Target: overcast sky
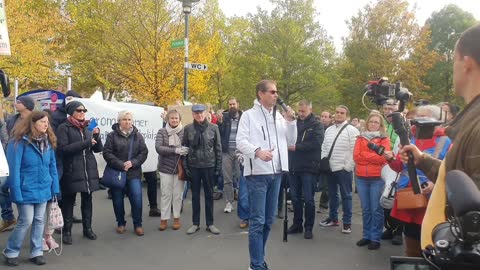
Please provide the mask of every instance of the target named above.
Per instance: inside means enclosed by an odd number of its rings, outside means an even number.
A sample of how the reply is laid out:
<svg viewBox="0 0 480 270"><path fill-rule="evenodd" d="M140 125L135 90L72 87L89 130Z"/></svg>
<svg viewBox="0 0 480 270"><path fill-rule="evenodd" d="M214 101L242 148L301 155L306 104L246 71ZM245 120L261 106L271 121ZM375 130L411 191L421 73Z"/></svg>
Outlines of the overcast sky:
<svg viewBox="0 0 480 270"><path fill-rule="evenodd" d="M320 15L318 19L329 35L333 37L336 46L339 50L342 46L341 38L347 35L348 29L345 21L357 13L358 10L373 0L314 0L316 9ZM415 3L417 6L417 19L420 25L423 25L425 21L434 11L438 11L448 4L454 3L464 10L471 12L477 20L480 20L480 0L409 0L411 8ZM271 3L267 0L218 0L221 7L226 16L243 16L249 13L256 13L256 7L260 6L264 9L271 9Z"/></svg>

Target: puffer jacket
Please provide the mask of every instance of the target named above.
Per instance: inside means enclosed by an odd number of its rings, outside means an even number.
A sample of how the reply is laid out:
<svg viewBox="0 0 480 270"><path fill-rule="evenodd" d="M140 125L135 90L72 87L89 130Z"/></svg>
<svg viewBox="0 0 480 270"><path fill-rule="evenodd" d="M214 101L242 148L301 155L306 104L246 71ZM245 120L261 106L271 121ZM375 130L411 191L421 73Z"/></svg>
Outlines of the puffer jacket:
<svg viewBox="0 0 480 270"><path fill-rule="evenodd" d="M103 149L102 141L99 136L96 144L92 147L92 132L85 126L82 131L67 121L59 126L56 133L58 142L58 146L57 150L63 162L63 175L61 181L61 185L62 193L89 192L90 193L99 190L99 177L96 159L93 153L100 153Z"/></svg>
<svg viewBox="0 0 480 270"><path fill-rule="evenodd" d="M108 165L115 170L124 171L124 162L128 161L128 154L131 135L134 138L131 161L133 166L127 171L127 180L138 179L142 179L142 164L146 161L148 154L148 149L143 138L142 134L138 132L138 130L134 125L132 131L127 137L121 133L118 122L112 126L112 131L107 136L103 152L103 156Z"/></svg>
<svg viewBox="0 0 480 270"><path fill-rule="evenodd" d="M367 146L369 142L371 142L377 145L385 147L385 151L390 151L390 142L389 138L385 136L372 138L371 140L363 136L358 136L355 144L353 157L356 165L356 175L362 177L380 177L382 169L387 163L387 161L384 157L379 155Z"/></svg>
<svg viewBox="0 0 480 270"><path fill-rule="evenodd" d="M36 144L32 143L26 135L19 141L11 141L7 147L7 157L10 173L7 182L11 192L11 197L12 201L18 204L25 204L44 203L52 199L53 196L59 194L59 183L56 166L54 150L49 143L47 149L42 153Z"/></svg>
<svg viewBox="0 0 480 270"><path fill-rule="evenodd" d="M159 155L158 160L158 170L163 173L170 174L177 174L178 170L177 165L181 155L175 154L175 146L169 146L169 139L168 134L166 128L163 128L158 131L156 139L155 146L156 150ZM181 129L178 135L181 141L182 141L184 134L184 129Z"/></svg>
<svg viewBox="0 0 480 270"><path fill-rule="evenodd" d="M218 126L210 123L208 125L204 132L203 136L204 136L206 145L196 150L191 147L193 143L196 131L193 123L184 127L183 145L190 148L188 155L186 159L186 164L183 165L188 169L188 167L197 168L214 168L214 172L216 175L220 174L222 166L222 153L221 140L219 131Z"/></svg>

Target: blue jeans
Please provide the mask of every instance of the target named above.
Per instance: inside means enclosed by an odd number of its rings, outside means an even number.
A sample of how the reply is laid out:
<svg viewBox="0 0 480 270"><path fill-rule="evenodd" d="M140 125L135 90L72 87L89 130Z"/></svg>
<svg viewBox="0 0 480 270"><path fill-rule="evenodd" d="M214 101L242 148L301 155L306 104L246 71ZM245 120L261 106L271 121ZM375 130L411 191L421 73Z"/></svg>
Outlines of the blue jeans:
<svg viewBox="0 0 480 270"><path fill-rule="evenodd" d="M352 173L344 170L343 170L333 172L328 175L328 184L329 206L329 218L333 220L338 221L338 212L339 204L338 189L340 189L340 193L342 201L343 219L343 224L351 224L352 212Z"/></svg>
<svg viewBox="0 0 480 270"><path fill-rule="evenodd" d="M260 270L264 269L265 253L266 244L277 210L277 205L281 179L281 174L277 174L273 175L263 175L247 176L246 180L248 191L249 206L250 211L249 224L249 251L251 264L250 267L254 270Z"/></svg>
<svg viewBox="0 0 480 270"><path fill-rule="evenodd" d="M303 226L303 209L305 204L305 222L304 226L306 230L310 230L311 231L314 225L315 217L315 202L314 198L315 192L315 185L318 177L314 174L310 173L303 173L291 173L290 176L289 181L291 193L291 197L294 210L294 218L293 223L299 226Z"/></svg>
<svg viewBox="0 0 480 270"><path fill-rule="evenodd" d="M30 241L30 258L31 258L43 255L43 245L42 241L44 228L44 220L47 202L43 203L33 204L17 204L18 211L19 213L18 222L13 231L8 238L7 245L4 251L4 255L8 258L15 258L19 256L22 244L26 235L27 235L30 225L32 225Z"/></svg>
<svg viewBox="0 0 480 270"><path fill-rule="evenodd" d="M363 223L363 238L372 241L376 242L380 242L380 238L383 230L384 215L384 211L379 202L381 196L384 189L385 183L381 178L369 179L365 179L357 176L357 188L360 199L362 209Z"/></svg>
<svg viewBox="0 0 480 270"><path fill-rule="evenodd" d="M118 226L125 226L126 224L125 218L124 199L124 194L127 193L130 202L133 222L134 228L142 227L142 188L141 179L132 179L127 181L125 188L111 188L112 196L112 201L117 223Z"/></svg>
<svg viewBox="0 0 480 270"><path fill-rule="evenodd" d="M242 220L248 220L249 216L249 207L248 190L245 176L243 175L243 171L242 171L240 176L238 185L239 185L238 199L237 212L238 217Z"/></svg>
<svg viewBox="0 0 480 270"><path fill-rule="evenodd" d="M12 207L12 203L10 197L7 185L6 186L7 181L7 177L0 177L0 200L1 216L4 221L9 221L14 220L14 216Z"/></svg>

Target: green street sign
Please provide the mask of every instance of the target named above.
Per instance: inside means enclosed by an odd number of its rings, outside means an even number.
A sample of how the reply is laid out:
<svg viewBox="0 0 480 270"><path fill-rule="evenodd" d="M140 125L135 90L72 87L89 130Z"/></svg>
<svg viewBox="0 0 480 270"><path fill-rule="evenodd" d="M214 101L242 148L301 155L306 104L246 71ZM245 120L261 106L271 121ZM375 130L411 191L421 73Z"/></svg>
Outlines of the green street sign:
<svg viewBox="0 0 480 270"><path fill-rule="evenodd" d="M185 46L185 40L183 39L181 40L173 40L171 43L171 48L180 48Z"/></svg>

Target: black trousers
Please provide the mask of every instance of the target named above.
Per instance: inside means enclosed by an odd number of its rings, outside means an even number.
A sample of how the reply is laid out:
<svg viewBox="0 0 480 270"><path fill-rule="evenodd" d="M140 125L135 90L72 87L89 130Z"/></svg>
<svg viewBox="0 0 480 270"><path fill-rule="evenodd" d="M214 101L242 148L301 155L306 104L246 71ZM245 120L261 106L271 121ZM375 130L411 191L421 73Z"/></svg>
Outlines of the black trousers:
<svg viewBox="0 0 480 270"><path fill-rule="evenodd" d="M67 232L71 231L71 227L73 222L73 215L76 193L62 193L62 203L61 208L64 219L65 224L64 229ZM81 192L81 209L83 229L87 229L91 228L92 220L93 205L92 200L92 194L85 192Z"/></svg>
<svg viewBox="0 0 480 270"><path fill-rule="evenodd" d="M193 225L200 226L200 193L202 185L203 184L205 204L205 209L206 225L208 226L213 225L214 220L213 215L213 195L214 173L214 167L210 168L190 168L191 176L192 205L192 219Z"/></svg>
<svg viewBox="0 0 480 270"><path fill-rule="evenodd" d="M401 221L393 217L391 217L391 209L384 209L384 224L385 228L393 233L393 235L398 235L402 236L404 229L404 223Z"/></svg>
<svg viewBox="0 0 480 270"><path fill-rule="evenodd" d="M157 199L157 180L158 182L156 170L153 172L144 172L143 175L147 183L147 195L150 209L158 208Z"/></svg>

